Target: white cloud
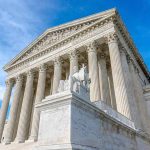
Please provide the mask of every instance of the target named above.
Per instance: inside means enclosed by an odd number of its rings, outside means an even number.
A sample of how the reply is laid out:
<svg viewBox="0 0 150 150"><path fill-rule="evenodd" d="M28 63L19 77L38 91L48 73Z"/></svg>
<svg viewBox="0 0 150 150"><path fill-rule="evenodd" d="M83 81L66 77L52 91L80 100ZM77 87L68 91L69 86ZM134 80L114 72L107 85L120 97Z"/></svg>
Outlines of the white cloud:
<svg viewBox="0 0 150 150"><path fill-rule="evenodd" d="M27 0L26 1L20 0L14 0L12 1L8 0L2 1L0 0L0 52L0 102L3 98L3 97L5 90L5 82L6 74L3 70L2 67L7 63L15 56L34 39L49 25L50 27L50 22L47 18L51 17L50 20L52 20L56 17L54 13L54 9L55 11L59 11L63 8L59 5L59 3L54 0L48 1L47 0L42 2L38 0L34 1L35 0L31 1ZM12 95L11 97L10 104L12 101L13 96ZM48 9L49 13L45 13ZM53 13L53 15L50 14ZM13 91L12 94L13 95Z"/></svg>
<svg viewBox="0 0 150 150"><path fill-rule="evenodd" d="M3 87L4 85L5 77L6 75L2 69L3 66L7 63L18 53L26 46L39 34L38 30L38 26L42 21L42 20L39 15L34 12L34 9L32 9L28 6L28 2L20 0L12 0L14 1L5 0L4 2L0 1L0 38L1 36L0 43L0 83ZM0 90L0 96L3 94ZM1 87L2 92L4 88Z"/></svg>

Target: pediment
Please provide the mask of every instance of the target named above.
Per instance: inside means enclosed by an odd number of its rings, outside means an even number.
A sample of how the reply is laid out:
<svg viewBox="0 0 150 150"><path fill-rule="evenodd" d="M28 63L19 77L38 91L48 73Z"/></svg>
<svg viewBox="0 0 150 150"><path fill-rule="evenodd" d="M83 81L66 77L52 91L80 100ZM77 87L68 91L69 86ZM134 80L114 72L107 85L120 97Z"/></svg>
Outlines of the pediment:
<svg viewBox="0 0 150 150"><path fill-rule="evenodd" d="M52 28L51 28L47 30L39 37L27 47L23 50L22 50L20 54L18 55L11 61L5 66L4 67L5 70L10 67L21 62L27 58L38 52L43 50L43 49L64 39L81 30L90 26L96 22L97 21L104 18L105 16L105 18L111 14L113 14L117 11L114 9L110 9L112 10L105 11L91 16L76 20L72 22L68 23Z"/></svg>

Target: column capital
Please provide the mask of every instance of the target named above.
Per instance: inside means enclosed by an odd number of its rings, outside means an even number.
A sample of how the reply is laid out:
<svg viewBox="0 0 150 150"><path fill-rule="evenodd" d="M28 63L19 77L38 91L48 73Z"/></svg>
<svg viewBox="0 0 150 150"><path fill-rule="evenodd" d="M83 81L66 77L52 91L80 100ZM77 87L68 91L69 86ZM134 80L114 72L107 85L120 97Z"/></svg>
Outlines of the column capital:
<svg viewBox="0 0 150 150"><path fill-rule="evenodd" d="M99 58L104 59L106 59L106 54L103 52L99 52L101 53L98 53Z"/></svg>
<svg viewBox="0 0 150 150"><path fill-rule="evenodd" d="M49 67L45 64L41 64L39 67L39 72L45 72L47 69Z"/></svg>
<svg viewBox="0 0 150 150"><path fill-rule="evenodd" d="M63 62L63 61L62 57L58 56L60 57L56 57L54 60L54 66L58 66L62 64Z"/></svg>
<svg viewBox="0 0 150 150"><path fill-rule="evenodd" d="M27 77L33 77L35 72L32 68L31 70L28 70L27 73Z"/></svg>
<svg viewBox="0 0 150 150"><path fill-rule="evenodd" d="M97 52L96 48L97 50L96 46L97 48L97 43L94 41L90 41L92 42L87 43L85 46L87 50L87 52Z"/></svg>
<svg viewBox="0 0 150 150"><path fill-rule="evenodd" d="M79 51L77 49L74 49L69 53L69 57L71 60L79 56Z"/></svg>
<svg viewBox="0 0 150 150"><path fill-rule="evenodd" d="M105 36L106 40L108 43L117 42L119 41L118 35L114 32L113 32L111 33L110 33Z"/></svg>
<svg viewBox="0 0 150 150"><path fill-rule="evenodd" d="M24 78L24 76L20 74L20 76L19 74L16 78L16 82L22 82Z"/></svg>
<svg viewBox="0 0 150 150"><path fill-rule="evenodd" d="M12 87L15 81L14 79L7 79L5 82L6 86L9 86L10 84Z"/></svg>

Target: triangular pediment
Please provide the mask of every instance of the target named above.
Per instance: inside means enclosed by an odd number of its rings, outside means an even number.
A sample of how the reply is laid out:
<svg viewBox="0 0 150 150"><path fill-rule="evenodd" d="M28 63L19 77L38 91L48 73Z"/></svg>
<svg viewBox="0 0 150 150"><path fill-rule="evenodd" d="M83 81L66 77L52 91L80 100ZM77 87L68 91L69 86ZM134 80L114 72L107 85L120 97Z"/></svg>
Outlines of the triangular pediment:
<svg viewBox="0 0 150 150"><path fill-rule="evenodd" d="M115 13L116 11L115 9L111 9L94 15L79 19L76 20L62 25L51 28L47 30L40 36L28 46L23 50L13 59L7 64L4 67L5 70L10 67L18 63L23 61L27 58L36 53L40 51L46 47L51 46L51 45L56 43L63 39L68 37L73 34L80 31L81 30L90 26L96 22L97 21L101 19L105 18L110 15Z"/></svg>

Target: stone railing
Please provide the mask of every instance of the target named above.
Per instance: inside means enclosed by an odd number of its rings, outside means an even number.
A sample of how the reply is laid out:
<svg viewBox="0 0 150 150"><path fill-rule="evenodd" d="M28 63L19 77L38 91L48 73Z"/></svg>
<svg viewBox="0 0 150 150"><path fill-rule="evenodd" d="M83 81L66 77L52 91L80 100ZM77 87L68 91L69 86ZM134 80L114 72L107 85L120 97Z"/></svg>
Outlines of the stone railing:
<svg viewBox="0 0 150 150"><path fill-rule="evenodd" d="M96 101L98 102L94 102L95 106L101 110L114 119L131 128L135 130L135 127L134 122L133 122L129 119L113 109L107 105L102 101Z"/></svg>

